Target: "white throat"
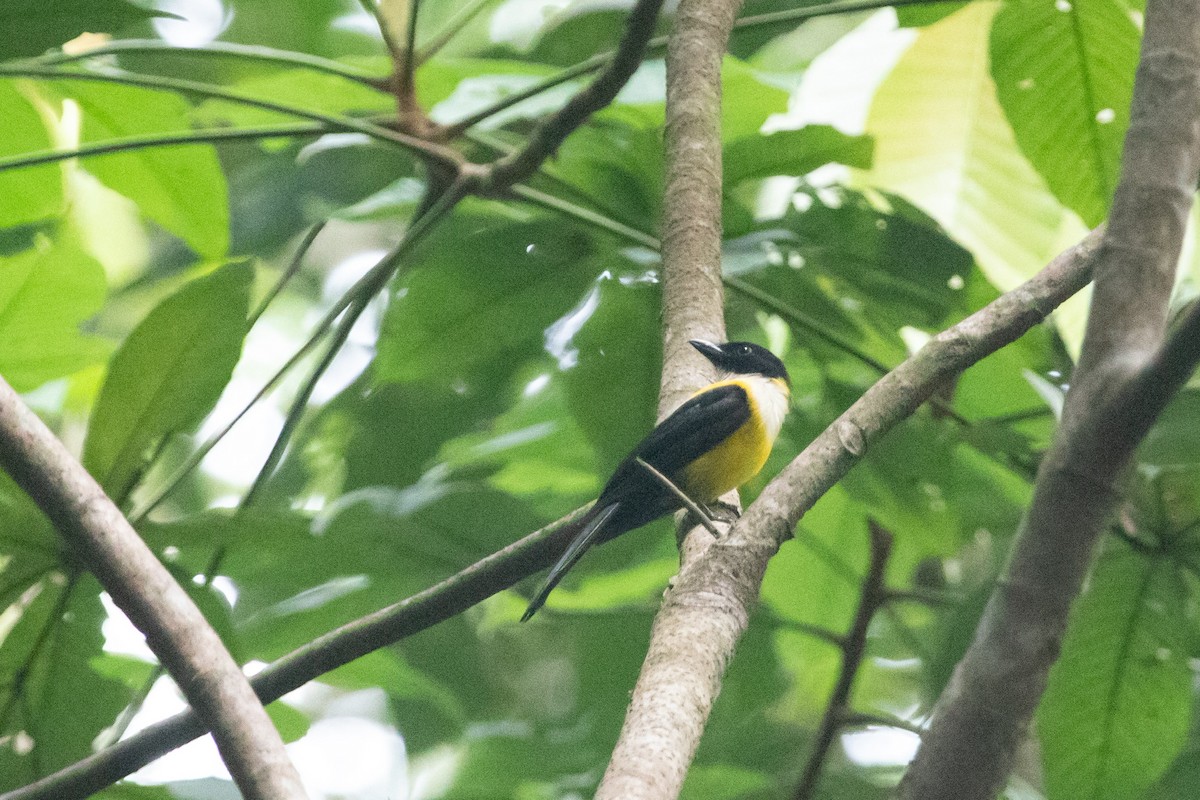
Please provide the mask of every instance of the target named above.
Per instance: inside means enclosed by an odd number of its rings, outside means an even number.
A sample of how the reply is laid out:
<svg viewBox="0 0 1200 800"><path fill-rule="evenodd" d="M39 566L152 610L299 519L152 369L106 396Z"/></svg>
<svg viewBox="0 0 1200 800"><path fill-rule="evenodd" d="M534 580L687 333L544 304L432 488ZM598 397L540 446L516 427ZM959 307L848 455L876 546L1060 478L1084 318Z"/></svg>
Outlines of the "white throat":
<svg viewBox="0 0 1200 800"><path fill-rule="evenodd" d="M789 409L789 394L779 381L757 374L729 375L738 378L749 387L753 395L752 399L758 408L769 440L773 443L780 431L785 417Z"/></svg>

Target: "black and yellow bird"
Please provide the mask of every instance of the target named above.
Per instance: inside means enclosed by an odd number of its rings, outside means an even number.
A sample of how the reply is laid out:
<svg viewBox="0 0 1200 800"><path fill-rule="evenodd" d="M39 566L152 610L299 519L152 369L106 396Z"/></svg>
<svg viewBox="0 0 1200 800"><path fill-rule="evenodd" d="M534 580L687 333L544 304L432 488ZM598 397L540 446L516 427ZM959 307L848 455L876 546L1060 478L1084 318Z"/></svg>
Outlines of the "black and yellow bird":
<svg viewBox="0 0 1200 800"><path fill-rule="evenodd" d="M531 619L557 584L588 549L677 510L684 506L676 493L644 465L649 464L695 503L709 503L755 476L765 464L789 407L790 381L784 364L765 348L749 342L729 342L721 345L694 339L690 343L720 371L717 381L698 391L662 422L619 464L594 505L571 525L576 534L530 603L521 621Z"/></svg>

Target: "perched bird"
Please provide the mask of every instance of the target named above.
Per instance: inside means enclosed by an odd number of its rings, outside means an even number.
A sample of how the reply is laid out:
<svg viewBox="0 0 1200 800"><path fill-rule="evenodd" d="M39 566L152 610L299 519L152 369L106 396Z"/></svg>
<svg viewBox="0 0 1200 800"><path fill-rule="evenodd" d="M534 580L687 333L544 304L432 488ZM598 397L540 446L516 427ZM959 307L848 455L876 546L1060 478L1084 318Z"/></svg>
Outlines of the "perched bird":
<svg viewBox="0 0 1200 800"><path fill-rule="evenodd" d="M719 345L699 339L689 342L720 371L717 381L698 391L662 422L619 464L594 505L571 526L578 531L537 592L522 617L523 622L533 617L555 586L592 545L601 544L684 506L677 494L644 465L650 465L696 503L709 503L755 476L765 464L789 407L790 381L785 365L765 348L749 342L730 342Z"/></svg>

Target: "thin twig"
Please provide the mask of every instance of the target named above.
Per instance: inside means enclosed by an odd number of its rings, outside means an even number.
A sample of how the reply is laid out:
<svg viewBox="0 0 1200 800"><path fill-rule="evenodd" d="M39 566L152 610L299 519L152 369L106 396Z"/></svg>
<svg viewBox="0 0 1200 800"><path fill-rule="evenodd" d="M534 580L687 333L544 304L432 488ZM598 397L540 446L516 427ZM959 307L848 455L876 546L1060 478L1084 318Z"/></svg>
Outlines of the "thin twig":
<svg viewBox="0 0 1200 800"><path fill-rule="evenodd" d="M858 604L850 630L841 642L842 661L837 682L829 700L815 738L815 742L794 795L795 800L809 800L815 795L821 770L839 728L845 720L855 679L866 653L866 640L871 621L886 599L885 574L893 539L893 535L873 520L868 520L870 536L870 564L863 580Z"/></svg>
<svg viewBox="0 0 1200 800"><path fill-rule="evenodd" d="M641 63L656 23L663 0L637 0L630 14L614 57L592 83L574 95L563 107L539 124L524 147L518 152L495 163L480 188L486 193L496 193L529 178L546 158L550 157L567 137L593 114L611 103Z"/></svg>
<svg viewBox="0 0 1200 800"><path fill-rule="evenodd" d="M84 158L154 147L204 144L225 141L302 137L349 129L322 123L294 123L278 125L236 129L210 129L127 137L82 145L68 150L47 150L0 158L0 171L24 168L78 158Z"/></svg>
<svg viewBox="0 0 1200 800"><path fill-rule="evenodd" d="M416 60L416 65L420 66L439 52L443 48L487 6L490 0L471 0L468 4L461 6L455 14L446 24L444 29L435 34L425 46L417 51Z"/></svg>
<svg viewBox="0 0 1200 800"><path fill-rule="evenodd" d="M280 277L252 312L248 319L247 330L252 329L262 316L299 270L305 257L326 225L328 220L321 220L311 226L301 240Z"/></svg>
<svg viewBox="0 0 1200 800"><path fill-rule="evenodd" d="M76 62L110 55L148 53L186 58L197 57L229 57L263 62L285 67L300 67L344 78L376 89L381 77L344 63L304 53L261 46L229 42L215 41L201 47L180 47L161 40L146 40L132 39L115 41L78 53L50 53L29 61L36 64L55 65Z"/></svg>
<svg viewBox="0 0 1200 800"><path fill-rule="evenodd" d="M447 139L453 139L483 121L520 103L570 81L598 71L610 63L618 53L614 50L597 54L520 91L509 95L457 122L449 124L443 129ZM734 32L793 22L797 23L820 17L911 5L936 5L957 2L957 0L867 0L863 2L836 2L747 17L734 21ZM651 38L647 45L647 52L658 53L669 43L667 35Z"/></svg>
<svg viewBox="0 0 1200 800"><path fill-rule="evenodd" d="M640 457L636 457L635 461L678 498L688 510L714 537L719 538L721 534L704 510L660 471Z"/></svg>
<svg viewBox="0 0 1200 800"><path fill-rule="evenodd" d="M179 92L185 94L223 100L299 118L307 119L359 133L400 146L449 168L456 169L464 162L462 156L450 148L358 118L332 115L260 98L200 82L162 76L154 76L123 72L89 72L20 65L0 65L0 76L37 78L51 80L100 82Z"/></svg>
<svg viewBox="0 0 1200 800"><path fill-rule="evenodd" d="M405 50L392 34L391 28L381 9L374 0L360 0L360 4L363 8L374 20L391 58L394 67L402 63L405 58Z"/></svg>

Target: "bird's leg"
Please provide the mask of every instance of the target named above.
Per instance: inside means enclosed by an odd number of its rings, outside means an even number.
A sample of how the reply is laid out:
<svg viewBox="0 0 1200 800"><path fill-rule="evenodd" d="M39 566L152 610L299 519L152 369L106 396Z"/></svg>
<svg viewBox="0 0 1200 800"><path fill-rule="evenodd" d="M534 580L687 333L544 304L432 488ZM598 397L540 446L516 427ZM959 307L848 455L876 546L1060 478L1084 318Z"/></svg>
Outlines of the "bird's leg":
<svg viewBox="0 0 1200 800"><path fill-rule="evenodd" d="M639 457L635 460L667 489L675 495L683 504L715 538L720 538L720 533L706 511L670 480L667 476L644 460Z"/></svg>
<svg viewBox="0 0 1200 800"><path fill-rule="evenodd" d="M730 525L734 524L740 516L740 509L736 505L719 500L716 500L711 503L704 506L703 507L711 520Z"/></svg>

